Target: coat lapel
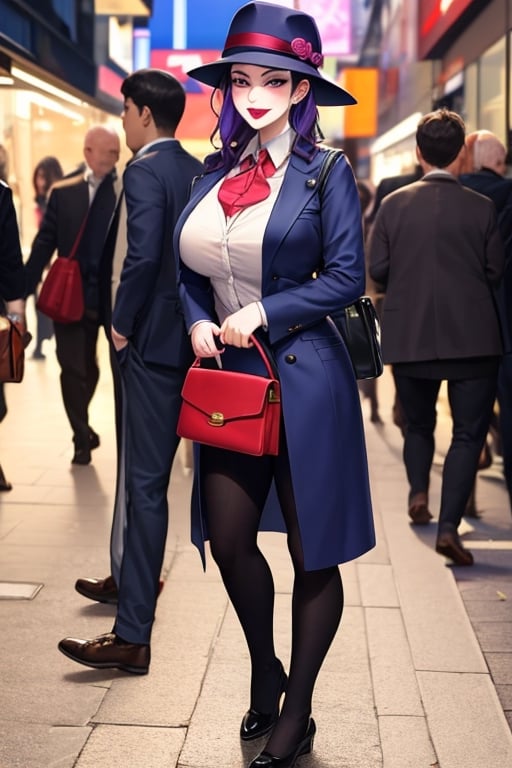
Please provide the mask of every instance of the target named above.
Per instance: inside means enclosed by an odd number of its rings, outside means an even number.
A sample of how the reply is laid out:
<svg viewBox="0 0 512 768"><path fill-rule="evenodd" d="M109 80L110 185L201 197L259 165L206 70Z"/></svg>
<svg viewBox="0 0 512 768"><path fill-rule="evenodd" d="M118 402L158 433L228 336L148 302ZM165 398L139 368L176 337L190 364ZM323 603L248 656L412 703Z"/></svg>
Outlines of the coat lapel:
<svg viewBox="0 0 512 768"><path fill-rule="evenodd" d="M310 162L297 155L292 155L277 199L273 209L264 235L263 248L262 286L267 285L270 279L272 262L283 240L303 210L316 192L316 183L323 160L323 154L318 152L314 159Z"/></svg>
<svg viewBox="0 0 512 768"><path fill-rule="evenodd" d="M270 279L272 262L281 243L296 220L316 192L316 184L323 160L323 153L318 152L311 162L297 155L292 154L281 188L265 231L263 244L262 286L267 285ZM191 197L181 216L175 235L175 240L179 239L182 225L187 218L191 210L215 185L222 177L222 171L214 171L202 177L202 183L192 191Z"/></svg>

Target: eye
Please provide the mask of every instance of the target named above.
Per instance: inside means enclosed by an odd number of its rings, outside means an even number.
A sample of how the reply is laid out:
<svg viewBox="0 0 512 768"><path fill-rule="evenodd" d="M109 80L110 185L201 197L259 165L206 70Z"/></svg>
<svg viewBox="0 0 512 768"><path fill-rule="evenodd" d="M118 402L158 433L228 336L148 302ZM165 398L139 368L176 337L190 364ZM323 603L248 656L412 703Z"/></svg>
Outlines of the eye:
<svg viewBox="0 0 512 768"><path fill-rule="evenodd" d="M265 83L266 86L270 86L272 88L277 88L281 87L286 84L288 80L281 78L276 77L271 79Z"/></svg>
<svg viewBox="0 0 512 768"><path fill-rule="evenodd" d="M249 84L247 79L240 75L233 75L231 79L231 82L233 86L242 87L246 86Z"/></svg>

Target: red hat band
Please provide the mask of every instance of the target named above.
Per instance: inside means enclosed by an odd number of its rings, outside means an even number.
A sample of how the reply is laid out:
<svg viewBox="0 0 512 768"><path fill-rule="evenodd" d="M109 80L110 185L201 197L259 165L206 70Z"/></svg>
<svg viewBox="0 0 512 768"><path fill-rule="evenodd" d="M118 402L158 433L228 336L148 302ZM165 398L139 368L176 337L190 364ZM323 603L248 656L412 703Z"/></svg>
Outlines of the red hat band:
<svg viewBox="0 0 512 768"><path fill-rule="evenodd" d="M230 35L226 41L223 55L227 55L229 50L233 48L258 48L293 56L299 59L311 63L316 69L323 64L323 57L321 53L314 51L310 42L298 37L293 39L291 43L271 35L256 33L241 33Z"/></svg>

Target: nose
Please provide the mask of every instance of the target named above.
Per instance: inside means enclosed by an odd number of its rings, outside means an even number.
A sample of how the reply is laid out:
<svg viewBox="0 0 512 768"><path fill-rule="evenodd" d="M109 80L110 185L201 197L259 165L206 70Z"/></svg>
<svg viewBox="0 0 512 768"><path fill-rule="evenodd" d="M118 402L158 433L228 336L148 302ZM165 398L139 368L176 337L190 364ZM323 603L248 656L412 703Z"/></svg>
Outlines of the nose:
<svg viewBox="0 0 512 768"><path fill-rule="evenodd" d="M259 86L252 86L254 87L250 88L248 98L250 102L253 102L257 100L259 94L259 90L262 88Z"/></svg>

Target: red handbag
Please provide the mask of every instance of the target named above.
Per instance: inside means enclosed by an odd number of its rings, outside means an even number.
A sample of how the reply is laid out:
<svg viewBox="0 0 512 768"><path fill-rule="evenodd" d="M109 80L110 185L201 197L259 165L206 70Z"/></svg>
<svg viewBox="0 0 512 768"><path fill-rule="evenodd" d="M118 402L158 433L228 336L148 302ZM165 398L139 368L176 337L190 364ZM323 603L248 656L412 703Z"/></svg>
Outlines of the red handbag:
<svg viewBox="0 0 512 768"><path fill-rule="evenodd" d="M16 326L6 316L0 316L0 382L14 382L18 383L22 381L24 372L24 351L26 344L21 333Z"/></svg>
<svg viewBox="0 0 512 768"><path fill-rule="evenodd" d="M267 355L256 338L251 335L251 340L259 352L266 366L268 377L248 373L199 367L201 359L197 358L187 373L181 394L183 399L176 432L179 436L210 446L257 456L278 454L281 411L280 386Z"/></svg>
<svg viewBox="0 0 512 768"><path fill-rule="evenodd" d="M68 257L59 257L53 262L41 287L36 303L37 308L48 317L57 322L66 324L80 321L84 313L84 301L82 279L79 262L74 258L84 229L87 218L87 214L78 233L70 253Z"/></svg>

